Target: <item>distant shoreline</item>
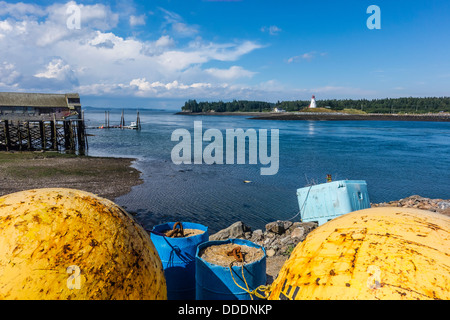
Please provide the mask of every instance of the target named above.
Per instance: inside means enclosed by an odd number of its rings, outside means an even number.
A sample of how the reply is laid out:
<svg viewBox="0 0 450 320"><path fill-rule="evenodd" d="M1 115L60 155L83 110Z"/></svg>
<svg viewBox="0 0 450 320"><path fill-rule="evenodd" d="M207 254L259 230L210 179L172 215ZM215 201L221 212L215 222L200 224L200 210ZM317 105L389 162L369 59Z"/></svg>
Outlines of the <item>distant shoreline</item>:
<svg viewBox="0 0 450 320"><path fill-rule="evenodd" d="M250 116L250 119L263 120L302 120L325 121L365 121L369 120L374 121L420 121L443 122L450 122L450 113L438 114L360 114L325 113L295 112L270 113L266 112L200 112L196 113L190 112L177 112L176 115L186 115L195 116L199 115L212 116Z"/></svg>

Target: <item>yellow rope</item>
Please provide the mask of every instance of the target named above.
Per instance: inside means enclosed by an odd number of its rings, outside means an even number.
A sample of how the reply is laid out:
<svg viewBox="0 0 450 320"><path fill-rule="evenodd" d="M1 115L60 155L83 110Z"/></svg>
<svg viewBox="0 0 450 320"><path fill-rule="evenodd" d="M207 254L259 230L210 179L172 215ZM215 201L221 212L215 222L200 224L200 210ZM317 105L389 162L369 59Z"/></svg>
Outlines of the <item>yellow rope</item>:
<svg viewBox="0 0 450 320"><path fill-rule="evenodd" d="M230 263L230 268L229 266L231 276L235 284L241 289L249 294L251 298L252 301L253 299L253 295L261 299L267 299L269 295L271 290L271 286L261 285L259 286L255 289L251 291L250 290L244 275L244 263L241 268L242 276L242 277L247 288L245 288L239 285L236 281L233 275L232 268L232 266L235 261L234 261ZM258 292L258 291L262 291L263 295Z"/></svg>

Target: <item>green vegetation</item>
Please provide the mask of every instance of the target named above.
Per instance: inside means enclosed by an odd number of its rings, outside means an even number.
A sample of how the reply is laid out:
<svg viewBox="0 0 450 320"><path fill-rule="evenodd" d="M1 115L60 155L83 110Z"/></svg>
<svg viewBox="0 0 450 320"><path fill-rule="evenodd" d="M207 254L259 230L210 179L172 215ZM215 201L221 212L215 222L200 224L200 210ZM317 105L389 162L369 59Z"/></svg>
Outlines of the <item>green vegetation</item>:
<svg viewBox="0 0 450 320"><path fill-rule="evenodd" d="M317 107L335 111L346 112L354 114L360 113L407 113L412 114L435 113L442 111L446 112L450 112L450 97L430 97L420 98L407 97L403 98L390 98L369 100L365 99L353 100L349 99L337 100L317 100ZM272 111L275 107L289 111L299 111L309 106L310 100L284 101L273 103L259 101L235 100L228 102L219 101L217 102L198 102L195 100L188 100L182 108L183 111L194 112L265 112Z"/></svg>
<svg viewBox="0 0 450 320"><path fill-rule="evenodd" d="M286 248L285 252L282 253L282 255L286 256L290 256L294 250L296 246L297 245L288 245L287 250Z"/></svg>
<svg viewBox="0 0 450 320"><path fill-rule="evenodd" d="M354 109L346 109L348 108L344 109L343 108L342 112L348 114L366 114L368 113L362 110Z"/></svg>
<svg viewBox="0 0 450 320"><path fill-rule="evenodd" d="M273 103L258 101L234 100L231 102L225 102L221 101L217 102L199 102L198 104L196 100L188 100L182 108L183 111L198 112L263 112L268 112L272 110L276 105Z"/></svg>
<svg viewBox="0 0 450 320"><path fill-rule="evenodd" d="M303 112L320 113L336 113L337 111L326 108L315 108L311 109L306 107L298 111Z"/></svg>

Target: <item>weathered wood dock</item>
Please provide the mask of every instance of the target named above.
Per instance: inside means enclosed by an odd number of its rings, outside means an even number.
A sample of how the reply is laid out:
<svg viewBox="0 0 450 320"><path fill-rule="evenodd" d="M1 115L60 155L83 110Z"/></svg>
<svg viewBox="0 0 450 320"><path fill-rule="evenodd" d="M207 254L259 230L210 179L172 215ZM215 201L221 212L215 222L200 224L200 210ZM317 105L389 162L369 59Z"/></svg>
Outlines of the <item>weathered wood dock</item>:
<svg viewBox="0 0 450 320"><path fill-rule="evenodd" d="M120 124L118 125L111 125L110 122L110 113L109 111L105 111L105 121L104 125L98 126L91 126L86 128L91 129L110 129L115 128L122 129L126 129L141 130L141 123L140 118L139 111L137 111L137 115L136 122L131 122L131 124L130 125L126 125L125 121L124 112L122 109L121 119L120 120Z"/></svg>
<svg viewBox="0 0 450 320"><path fill-rule="evenodd" d="M77 152L82 155L87 151L88 145L85 129L84 118L81 108L80 99L78 94L49 94L27 93L0 93L0 151L10 151L15 150L20 151L43 150L49 150L71 152Z"/></svg>
<svg viewBox="0 0 450 320"><path fill-rule="evenodd" d="M14 121L6 120L0 121L0 150L6 151L10 151L14 150L21 151L44 150L77 152L83 155L86 151L88 146L84 125L84 120L78 120L46 121Z"/></svg>

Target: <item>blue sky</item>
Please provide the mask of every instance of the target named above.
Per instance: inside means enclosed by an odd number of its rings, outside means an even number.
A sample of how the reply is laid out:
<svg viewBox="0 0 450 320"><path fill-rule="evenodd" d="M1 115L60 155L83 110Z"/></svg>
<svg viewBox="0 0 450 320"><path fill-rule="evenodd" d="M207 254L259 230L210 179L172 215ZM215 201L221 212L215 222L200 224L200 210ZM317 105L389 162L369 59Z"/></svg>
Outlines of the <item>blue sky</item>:
<svg viewBox="0 0 450 320"><path fill-rule="evenodd" d="M0 2L0 91L58 92L79 92L82 96L84 104L103 106L117 104L131 106L153 106L179 108L183 100L194 99L207 101L241 99L270 101L308 99L314 94L318 99L375 98L417 96L450 96L450 1L272 1L256 0L226 1L214 0L104 1L47 1ZM377 5L381 11L381 29L367 29L366 21L372 15L365 12L370 5ZM68 20L80 22L79 29L68 26ZM72 8L79 8L79 16Z"/></svg>

